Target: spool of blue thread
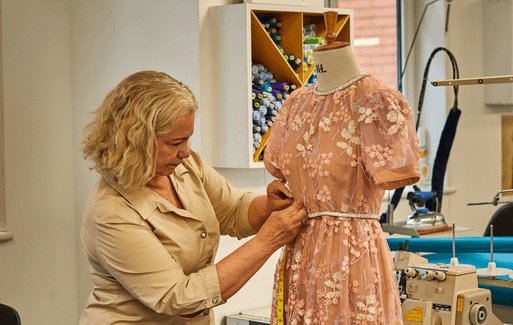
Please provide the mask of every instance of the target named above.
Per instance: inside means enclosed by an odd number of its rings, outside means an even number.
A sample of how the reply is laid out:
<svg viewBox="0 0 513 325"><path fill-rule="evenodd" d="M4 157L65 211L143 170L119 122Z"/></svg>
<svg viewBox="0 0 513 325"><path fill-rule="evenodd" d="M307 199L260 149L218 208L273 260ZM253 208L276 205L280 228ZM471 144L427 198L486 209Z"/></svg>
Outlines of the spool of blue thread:
<svg viewBox="0 0 513 325"><path fill-rule="evenodd" d="M270 72L266 72L266 80L271 81L273 78L273 74Z"/></svg>
<svg viewBox="0 0 513 325"><path fill-rule="evenodd" d="M262 131L262 127L259 125L257 124L253 126L253 133L258 133L256 132L260 133Z"/></svg>
<svg viewBox="0 0 513 325"><path fill-rule="evenodd" d="M265 125L266 125L266 121L265 116L260 116L258 120L258 124L262 126Z"/></svg>
<svg viewBox="0 0 513 325"><path fill-rule="evenodd" d="M258 123L261 117L259 112L257 111L253 111L253 116L252 114L253 120L254 122Z"/></svg>
<svg viewBox="0 0 513 325"><path fill-rule="evenodd" d="M262 137L260 133L254 133L253 136L254 141L260 143L262 141Z"/></svg>
<svg viewBox="0 0 513 325"><path fill-rule="evenodd" d="M264 106L269 106L271 104L270 100L266 98L263 98L259 100L260 104Z"/></svg>
<svg viewBox="0 0 513 325"><path fill-rule="evenodd" d="M254 75L259 73L259 69L257 65L252 65L252 74L254 74Z"/></svg>
<svg viewBox="0 0 513 325"><path fill-rule="evenodd" d="M274 42L278 45L280 44L282 39L280 35L277 33L275 33L270 35Z"/></svg>
<svg viewBox="0 0 513 325"><path fill-rule="evenodd" d="M259 101L255 99L254 101L253 99L253 109L259 109L260 105Z"/></svg>
<svg viewBox="0 0 513 325"><path fill-rule="evenodd" d="M267 107L262 105L262 106L259 107L258 110L260 112L261 116L265 116L266 115L268 111Z"/></svg>
<svg viewBox="0 0 513 325"><path fill-rule="evenodd" d="M284 52L284 51L283 47L279 46L277 46L278 49L281 54L285 53Z"/></svg>
<svg viewBox="0 0 513 325"><path fill-rule="evenodd" d="M269 120L266 120L266 124L270 127L273 125L273 121Z"/></svg>
<svg viewBox="0 0 513 325"><path fill-rule="evenodd" d="M261 133L264 134L268 132L269 128L270 127L266 124L264 125L262 125L261 128L262 129Z"/></svg>
<svg viewBox="0 0 513 325"><path fill-rule="evenodd" d="M289 84L290 90L295 90L297 88L295 84L291 83Z"/></svg>
<svg viewBox="0 0 513 325"><path fill-rule="evenodd" d="M260 85L260 89L261 89L266 92L272 92L272 87L268 84L262 84L264 85ZM265 98L265 95L264 96Z"/></svg>
<svg viewBox="0 0 513 325"><path fill-rule="evenodd" d="M253 142L253 145L254 149L258 149L260 145L261 144L257 142ZM254 154L256 151L257 150L254 150Z"/></svg>

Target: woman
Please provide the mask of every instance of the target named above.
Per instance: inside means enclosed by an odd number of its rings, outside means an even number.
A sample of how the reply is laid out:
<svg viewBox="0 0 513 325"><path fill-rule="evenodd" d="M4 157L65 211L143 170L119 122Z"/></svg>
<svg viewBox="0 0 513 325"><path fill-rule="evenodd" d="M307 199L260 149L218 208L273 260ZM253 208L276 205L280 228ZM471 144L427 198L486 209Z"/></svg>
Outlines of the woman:
<svg viewBox="0 0 513 325"><path fill-rule="evenodd" d="M82 153L95 164L93 168L102 175L87 201L81 233L81 238L90 263L94 287L79 324L214 324L214 316L210 309L223 303L240 289L265 262L273 252L294 238L307 218L302 204L292 204L291 195L279 181L273 181L267 188L267 196L239 192L189 148L189 140L194 130L194 113L198 107L192 92L186 86L163 73L151 71L142 71L129 76L110 92L95 113L95 119L86 127ZM230 255L214 264L220 233L243 238L257 233L254 237Z"/></svg>

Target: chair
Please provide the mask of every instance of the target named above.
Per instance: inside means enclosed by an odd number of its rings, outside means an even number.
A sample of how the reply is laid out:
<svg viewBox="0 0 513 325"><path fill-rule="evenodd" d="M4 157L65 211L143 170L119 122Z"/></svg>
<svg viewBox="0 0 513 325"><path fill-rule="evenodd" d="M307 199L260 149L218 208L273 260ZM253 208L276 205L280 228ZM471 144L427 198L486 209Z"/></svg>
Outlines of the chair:
<svg viewBox="0 0 513 325"><path fill-rule="evenodd" d="M513 236L513 203L508 203L499 208L494 214L491 219L485 231L484 236L490 236L490 225L493 225L493 236Z"/></svg>
<svg viewBox="0 0 513 325"><path fill-rule="evenodd" d="M19 315L17 311L13 308L9 306L0 303L0 325L21 325L21 320Z"/></svg>

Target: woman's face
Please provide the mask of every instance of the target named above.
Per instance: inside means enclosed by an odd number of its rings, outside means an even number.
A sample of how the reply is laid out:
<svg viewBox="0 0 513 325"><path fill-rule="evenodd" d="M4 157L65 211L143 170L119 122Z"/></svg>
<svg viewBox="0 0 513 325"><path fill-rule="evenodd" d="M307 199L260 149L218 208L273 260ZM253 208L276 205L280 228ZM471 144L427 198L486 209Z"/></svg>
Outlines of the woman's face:
<svg viewBox="0 0 513 325"><path fill-rule="evenodd" d="M155 176L168 176L174 173L175 168L190 156L189 140L194 131L194 113L187 113L178 120L167 134L157 137L158 151L156 157L156 167Z"/></svg>

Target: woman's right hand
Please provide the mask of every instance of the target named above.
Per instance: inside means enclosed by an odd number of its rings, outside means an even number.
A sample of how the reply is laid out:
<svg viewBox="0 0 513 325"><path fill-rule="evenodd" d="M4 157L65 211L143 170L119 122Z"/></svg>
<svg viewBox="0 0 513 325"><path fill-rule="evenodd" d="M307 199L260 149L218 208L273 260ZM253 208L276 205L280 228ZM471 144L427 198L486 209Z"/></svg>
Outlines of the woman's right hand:
<svg viewBox="0 0 513 325"><path fill-rule="evenodd" d="M273 212L262 226L255 237L263 241L267 247L271 247L276 250L293 240L298 234L307 221L307 213L302 202L298 201L283 210Z"/></svg>

